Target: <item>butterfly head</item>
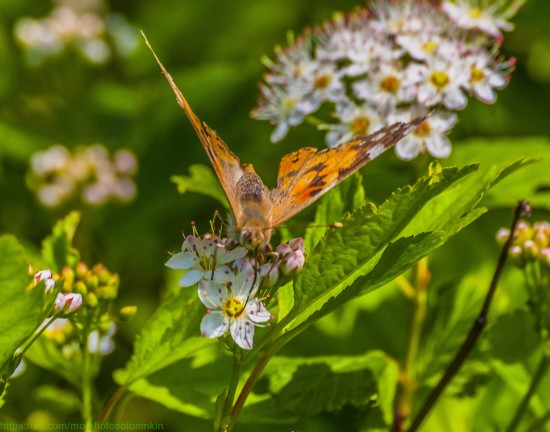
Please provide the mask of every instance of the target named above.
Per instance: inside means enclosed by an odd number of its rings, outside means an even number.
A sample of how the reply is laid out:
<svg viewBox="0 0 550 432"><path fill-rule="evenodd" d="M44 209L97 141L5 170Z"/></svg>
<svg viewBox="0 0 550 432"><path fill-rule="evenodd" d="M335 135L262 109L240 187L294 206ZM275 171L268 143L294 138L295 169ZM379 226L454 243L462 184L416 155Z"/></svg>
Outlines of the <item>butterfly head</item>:
<svg viewBox="0 0 550 432"><path fill-rule="evenodd" d="M249 249L253 250L257 250L261 248L269 242L271 235L272 229L259 226L250 225L240 231L240 243Z"/></svg>

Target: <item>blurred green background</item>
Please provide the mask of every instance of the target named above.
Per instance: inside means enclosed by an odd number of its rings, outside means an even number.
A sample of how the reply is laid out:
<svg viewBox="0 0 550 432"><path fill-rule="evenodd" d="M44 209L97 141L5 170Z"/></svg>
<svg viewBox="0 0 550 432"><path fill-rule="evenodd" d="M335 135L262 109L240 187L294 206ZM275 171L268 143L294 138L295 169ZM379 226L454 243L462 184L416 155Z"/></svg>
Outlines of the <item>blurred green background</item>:
<svg viewBox="0 0 550 432"><path fill-rule="evenodd" d="M170 252L181 248L182 230L189 232L189 222L195 220L200 231L207 231L212 213L220 206L215 201L195 194L179 195L169 177L186 173L190 164L208 162L203 149L138 32L142 30L197 114L222 136L243 162L252 162L268 186L274 186L278 162L284 154L304 146L324 147L324 135L307 124L291 132L282 144L272 145L268 140L273 126L249 118L258 94L257 85L264 70L260 60L262 55L272 56L274 44L285 44L287 31L300 32L331 17L335 11L349 11L362 3L353 1L265 0L234 2L203 0L66 1L67 4L93 5L101 17L113 16L126 19L130 49L123 56L113 49L108 60L94 65L74 47L31 65L23 45L17 41L14 30L23 17L45 18L57 3L44 0L2 0L0 10L0 232L14 234L34 254L55 221L73 208L82 209L84 217L75 243L89 264L101 262L121 276L120 305L137 303L139 312L134 320L119 327L119 349L105 360L99 394L107 395L115 387L110 374L128 359L134 337L159 303L169 275L164 266ZM550 136L550 1L529 0L513 21L517 28L505 37L503 54L517 57L517 68L507 89L500 92L498 102L491 107L471 99L451 137L457 148L461 140L474 137L508 137L512 147L516 136ZM131 149L138 156L137 197L129 204L110 202L96 208L75 200L52 209L41 205L25 182L32 154L58 143L71 149L100 142L112 152L122 147ZM503 207L484 217L439 252L435 261L444 280L479 269L486 263L495 261L498 248L491 241L499 226L508 224L510 213ZM387 154L364 171L369 197L379 202L394 189L410 181L407 164ZM24 418L30 409L25 403L28 392L38 383L58 384L58 379L29 366L28 372L11 386L6 409ZM330 338L317 329L296 342L311 353L354 353L353 331L345 338ZM366 321L370 327L392 335L392 346L403 347L405 323L378 312ZM181 416L144 401L135 401L129 412L132 419L178 422ZM111 36L104 38L111 47L116 43ZM366 345L377 346L376 337ZM307 216L298 217L297 227Z"/></svg>

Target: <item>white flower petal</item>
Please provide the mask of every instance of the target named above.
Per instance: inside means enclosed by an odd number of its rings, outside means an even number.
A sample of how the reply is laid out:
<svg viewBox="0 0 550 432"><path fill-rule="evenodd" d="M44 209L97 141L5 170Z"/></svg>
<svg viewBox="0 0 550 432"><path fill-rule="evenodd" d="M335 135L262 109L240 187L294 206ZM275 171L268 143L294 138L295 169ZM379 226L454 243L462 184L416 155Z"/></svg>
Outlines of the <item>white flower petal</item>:
<svg viewBox="0 0 550 432"><path fill-rule="evenodd" d="M204 272L199 270L193 269L188 271L181 277L179 281L179 285L182 287L187 287L195 285L198 282L204 277Z"/></svg>
<svg viewBox="0 0 550 432"><path fill-rule="evenodd" d="M229 326L227 317L226 319L221 312L217 311L212 311L204 316L201 322L201 334L208 338L214 338L222 336L227 330Z"/></svg>
<svg viewBox="0 0 550 432"><path fill-rule="evenodd" d="M266 309L262 302L258 299L255 299L255 301L251 301L247 304L246 309L247 314L250 321L256 324L266 322L270 320L272 316L270 312Z"/></svg>
<svg viewBox="0 0 550 432"><path fill-rule="evenodd" d="M444 104L448 109L455 110L461 110L466 106L467 102L467 98L463 91L458 88L451 90L446 92L444 98Z"/></svg>
<svg viewBox="0 0 550 432"><path fill-rule="evenodd" d="M273 143L276 143L282 140L287 134L289 130L289 125L286 121L282 121L277 124L277 125L275 129L272 133L270 139Z"/></svg>
<svg viewBox="0 0 550 432"><path fill-rule="evenodd" d="M426 138L425 144L428 151L431 155L437 158L445 158L450 155L452 150L452 146L450 140L444 135L435 135Z"/></svg>
<svg viewBox="0 0 550 432"><path fill-rule="evenodd" d="M253 348L254 325L249 321L244 319L240 319L233 322L230 326L230 332L232 337L237 344L241 348L249 350Z"/></svg>
<svg viewBox="0 0 550 432"><path fill-rule="evenodd" d="M474 90L476 97L483 102L489 104L493 104L496 100L496 94L488 83L480 83L474 86Z"/></svg>
<svg viewBox="0 0 550 432"><path fill-rule="evenodd" d="M198 291L199 297L201 301L207 308L212 309L221 309L227 296L226 289L223 284L211 281L201 281L198 286Z"/></svg>
<svg viewBox="0 0 550 432"><path fill-rule="evenodd" d="M398 142L395 147L395 150L398 157L403 160L412 160L418 156L422 149L422 141L417 138L413 136L407 136Z"/></svg>
<svg viewBox="0 0 550 432"><path fill-rule="evenodd" d="M188 253L179 252L171 256L169 260L167 261L165 265L170 268L178 270L191 268L194 264L194 262L192 254Z"/></svg>

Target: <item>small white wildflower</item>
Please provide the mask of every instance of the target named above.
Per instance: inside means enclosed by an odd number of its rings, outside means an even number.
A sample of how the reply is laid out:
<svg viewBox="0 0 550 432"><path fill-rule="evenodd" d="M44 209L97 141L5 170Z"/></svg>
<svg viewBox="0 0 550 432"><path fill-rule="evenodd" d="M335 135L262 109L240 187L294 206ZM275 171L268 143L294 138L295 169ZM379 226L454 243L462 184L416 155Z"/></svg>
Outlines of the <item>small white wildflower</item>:
<svg viewBox="0 0 550 432"><path fill-rule="evenodd" d="M203 279L207 280L222 281L226 280L233 273L227 265L245 256L247 252L246 248L240 246L236 246L229 250L223 242L218 237L200 237L189 235L182 244L182 251L172 256L166 264L167 267L178 270L188 270L181 278L179 282L180 286L185 287L191 286Z"/></svg>
<svg viewBox="0 0 550 432"><path fill-rule="evenodd" d="M476 29L486 33L496 38L502 37L501 30L508 31L512 30L513 26L500 16L499 18L499 6L496 1L494 5L482 0L455 0L453 1L445 0L441 6L442 10L446 13L455 24L465 29Z"/></svg>
<svg viewBox="0 0 550 432"><path fill-rule="evenodd" d="M358 135L367 135L376 131L383 125L379 113L369 105L365 103L359 106L352 103L338 105L336 111L335 116L338 120L338 124L325 125L321 127L329 131L326 136L327 146L333 147Z"/></svg>
<svg viewBox="0 0 550 432"><path fill-rule="evenodd" d="M456 122L457 117L456 113L438 111L423 122L416 130L399 141L396 145L395 150L398 157L404 160L410 160L415 158L421 153L426 152L437 158L444 158L449 156L452 148L451 143L447 135ZM396 116L391 120L396 121L410 121L411 114L407 114L400 116Z"/></svg>
<svg viewBox="0 0 550 432"><path fill-rule="evenodd" d="M254 327L270 320L272 316L259 299L254 297L258 288L254 274L246 272L240 272L225 284L212 281L200 281L198 288L199 296L202 302L209 310L201 322L201 331L204 337L215 338L224 335L228 330L237 345L244 349L253 349L253 343Z"/></svg>

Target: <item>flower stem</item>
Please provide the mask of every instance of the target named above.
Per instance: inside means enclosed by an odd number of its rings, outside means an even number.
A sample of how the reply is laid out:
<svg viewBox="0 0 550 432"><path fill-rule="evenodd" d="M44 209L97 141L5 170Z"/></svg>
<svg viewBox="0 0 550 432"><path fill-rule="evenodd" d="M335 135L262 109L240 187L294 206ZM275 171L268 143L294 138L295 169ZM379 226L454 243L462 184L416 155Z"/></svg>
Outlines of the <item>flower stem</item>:
<svg viewBox="0 0 550 432"><path fill-rule="evenodd" d="M506 430L508 432L514 432L517 428L523 416L528 409L530 400L535 393L542 379L545 375L550 364L550 343L546 348L531 382L527 392L519 405L511 422Z"/></svg>
<svg viewBox="0 0 550 432"><path fill-rule="evenodd" d="M239 381L241 370L241 364L240 353L234 352L233 367L231 379L225 400L218 428L219 431L228 431L232 428L226 428L226 422L224 421L228 416L232 415L231 410ZM232 416L228 422L232 425L234 422Z"/></svg>
<svg viewBox="0 0 550 432"><path fill-rule="evenodd" d="M408 285L410 289L406 291L411 297L414 302L414 308L411 319L410 331L407 344L405 362L400 371L400 390L396 402L394 429L396 432L401 431L404 420L409 417L415 394L418 386L417 382L415 365L419 347L421 334L426 314L426 294L430 276L427 265L427 257L417 262L416 269L416 286Z"/></svg>
<svg viewBox="0 0 550 432"><path fill-rule="evenodd" d="M491 305L494 294L508 256L508 251L514 239L517 225L521 216L529 212L529 206L527 201L521 200L516 208L510 230L510 236L502 248L494 275L479 315L472 326L465 340L442 377L436 386L429 395L427 399L414 419L407 432L413 432L417 430L427 415L431 410L448 384L467 358L475 345L487 321L488 312Z"/></svg>
<svg viewBox="0 0 550 432"><path fill-rule="evenodd" d="M243 387L231 411L231 416L229 422L225 431L230 432L233 428L248 396L252 390L255 383L261 374L263 370L275 353L281 346L280 345L276 345L267 350L255 366Z"/></svg>
<svg viewBox="0 0 550 432"><path fill-rule="evenodd" d="M117 388L106 401L97 419L98 422L103 422L109 415L113 408L125 393L128 387L124 385Z"/></svg>
<svg viewBox="0 0 550 432"><path fill-rule="evenodd" d="M93 432L92 405L92 387L91 364L91 354L87 345L88 333L84 331L83 340L81 344L82 360L82 414L85 424L85 432Z"/></svg>
<svg viewBox="0 0 550 432"><path fill-rule="evenodd" d="M37 331L24 347L19 354L21 358L24 354L32 345L42 334L61 314L57 314L53 316L52 316L50 320Z"/></svg>

